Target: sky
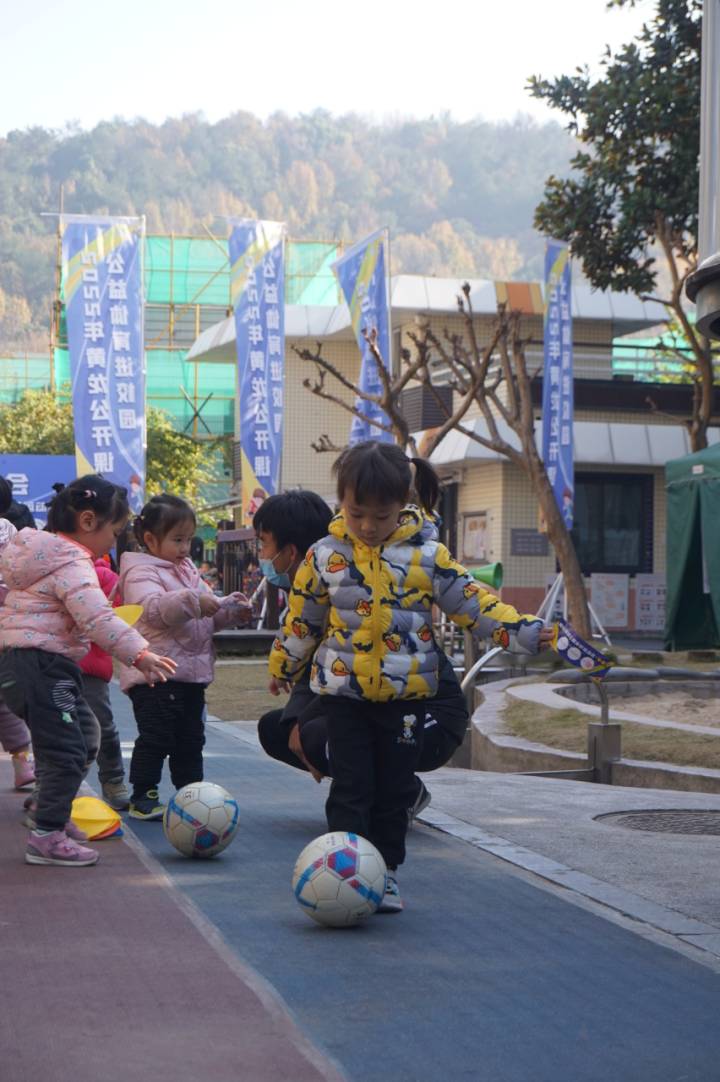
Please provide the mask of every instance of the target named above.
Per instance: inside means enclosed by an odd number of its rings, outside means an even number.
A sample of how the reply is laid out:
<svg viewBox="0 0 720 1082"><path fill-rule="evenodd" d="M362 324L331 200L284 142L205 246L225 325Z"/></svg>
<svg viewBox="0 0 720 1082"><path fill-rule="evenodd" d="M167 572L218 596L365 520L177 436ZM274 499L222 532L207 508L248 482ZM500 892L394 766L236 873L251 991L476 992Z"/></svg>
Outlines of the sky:
<svg viewBox="0 0 720 1082"><path fill-rule="evenodd" d="M321 0L1 0L3 56L0 84L0 135L34 126L59 129L72 122L87 130L102 120L142 117L157 124L169 116L201 112L212 122L241 109L263 118L278 110L294 115L322 108L336 114L355 112L376 121L450 113L454 119L503 120L524 113L541 122L552 118L552 112L524 90L529 75L558 76L586 63L595 71L606 44L616 48L630 41L655 9L652 0L640 0L635 8L606 11L606 0L363 0L359 3Z"/></svg>

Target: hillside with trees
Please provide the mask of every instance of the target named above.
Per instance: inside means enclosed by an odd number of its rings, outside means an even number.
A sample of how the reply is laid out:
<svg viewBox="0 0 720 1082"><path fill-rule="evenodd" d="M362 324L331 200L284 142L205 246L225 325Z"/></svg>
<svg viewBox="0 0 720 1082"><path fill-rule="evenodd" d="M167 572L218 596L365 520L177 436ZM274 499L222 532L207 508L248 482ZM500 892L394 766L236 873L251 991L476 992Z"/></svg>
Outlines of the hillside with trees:
<svg viewBox="0 0 720 1082"><path fill-rule="evenodd" d="M571 136L555 123L538 125L522 117L511 123L455 122L445 117L374 125L355 115L336 117L320 110L306 116L275 115L264 121L240 111L213 125L197 114L154 125L141 120L105 122L90 131L69 128L60 132L38 128L12 132L0 142L0 351L46 349L56 252L53 220L40 215L58 209L61 187L66 213L146 214L148 231L226 235L223 216L237 215L285 220L292 238L356 240L375 228L391 226L393 271L512 278L541 276L543 241L532 226L533 214L548 175L565 173L576 146Z"/></svg>

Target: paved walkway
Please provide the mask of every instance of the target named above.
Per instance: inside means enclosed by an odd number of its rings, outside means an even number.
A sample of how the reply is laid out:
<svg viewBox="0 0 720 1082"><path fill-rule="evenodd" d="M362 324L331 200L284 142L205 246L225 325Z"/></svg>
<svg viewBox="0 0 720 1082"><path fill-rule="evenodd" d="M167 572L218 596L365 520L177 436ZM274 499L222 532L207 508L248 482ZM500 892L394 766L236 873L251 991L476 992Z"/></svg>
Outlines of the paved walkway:
<svg viewBox="0 0 720 1082"><path fill-rule="evenodd" d="M675 796L716 807L713 798L585 786L574 783L446 770L429 777L434 799L426 817L440 828L416 827L400 882L408 907L402 916L376 916L355 930L332 931L318 928L296 907L289 887L295 855L310 838L324 831L324 786L261 755L251 726L209 725L206 775L231 790L241 803L241 831L229 850L211 863L186 861L167 846L159 824L135 823L125 839L105 841L99 866L84 871L27 867L21 863L24 834L14 823L18 796L3 791L0 809L0 965L13 979L0 982L0 1039L3 1082L36 1082L53 1056L52 1082L97 1082L113 1074L141 1071L159 1081L203 1078L203 1082L293 1082L332 1077L334 1063L350 1082L387 1077L396 1082L562 1082L659 1082L720 1080L719 969L715 955L681 938L714 934L712 891L671 895L660 875L644 878L627 833L593 822L592 811L628 808L639 795L651 806L669 806ZM682 917L675 932L629 913L625 897L593 902L588 879ZM704 840L675 878L676 893L690 874L698 880L717 862L717 842ZM133 736L127 703L114 695L125 740ZM0 785L9 778L9 763L0 761ZM626 844L630 847L622 870L615 865Z"/></svg>

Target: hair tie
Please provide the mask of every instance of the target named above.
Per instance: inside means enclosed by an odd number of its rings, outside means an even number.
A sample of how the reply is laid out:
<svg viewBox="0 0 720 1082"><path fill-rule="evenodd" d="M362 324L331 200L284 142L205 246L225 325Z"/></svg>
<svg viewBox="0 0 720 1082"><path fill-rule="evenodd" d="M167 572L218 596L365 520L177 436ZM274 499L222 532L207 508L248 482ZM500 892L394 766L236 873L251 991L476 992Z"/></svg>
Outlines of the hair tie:
<svg viewBox="0 0 720 1082"><path fill-rule="evenodd" d="M88 499L91 498L97 498L97 493L91 489L87 489L83 491L83 496Z"/></svg>

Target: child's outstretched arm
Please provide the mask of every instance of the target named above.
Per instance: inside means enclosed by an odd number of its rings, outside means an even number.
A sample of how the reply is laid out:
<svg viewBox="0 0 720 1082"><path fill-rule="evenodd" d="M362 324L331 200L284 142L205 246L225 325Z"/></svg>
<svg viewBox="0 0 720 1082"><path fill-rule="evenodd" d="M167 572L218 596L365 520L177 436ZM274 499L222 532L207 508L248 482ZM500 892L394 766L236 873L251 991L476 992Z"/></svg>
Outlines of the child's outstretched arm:
<svg viewBox="0 0 720 1082"><path fill-rule="evenodd" d="M83 566L79 568L71 567L62 579L58 580L55 591L76 625L86 637L123 663L131 667L139 657L148 652L148 643L140 633L117 616L99 584L94 568L87 569Z"/></svg>
<svg viewBox="0 0 720 1082"><path fill-rule="evenodd" d="M209 593L218 603L218 607L213 616L214 630L220 630L239 625L245 625L252 619L253 613L252 606L245 595L237 591L221 598L217 598L212 592L209 586L203 584Z"/></svg>
<svg viewBox="0 0 720 1082"><path fill-rule="evenodd" d="M149 626L161 629L178 626L192 619L213 615L219 608L219 600L209 591L202 591L189 588L169 591L165 589L151 566L141 565L130 569L123 579L123 596L126 604L138 604L143 606L143 619Z"/></svg>
<svg viewBox="0 0 720 1082"><path fill-rule="evenodd" d="M523 615L488 591L475 581L465 568L454 560L445 546L438 545L436 557L434 579L434 600L453 622L470 631L476 638L486 639L513 652L534 654L538 652L549 639L551 632L544 628L543 621L532 615Z"/></svg>
<svg viewBox="0 0 720 1082"><path fill-rule="evenodd" d="M326 586L317 567L314 546L308 552L303 563L297 573L289 594L289 601L282 627L272 646L268 663L271 680L271 691L280 683L293 681L299 677L322 640L327 620L329 599Z"/></svg>

